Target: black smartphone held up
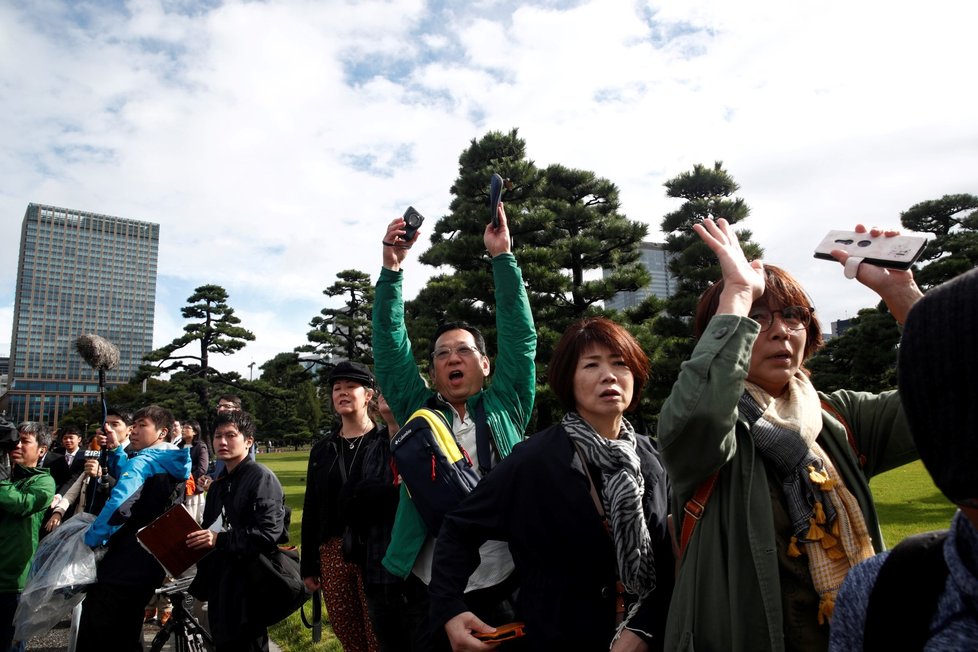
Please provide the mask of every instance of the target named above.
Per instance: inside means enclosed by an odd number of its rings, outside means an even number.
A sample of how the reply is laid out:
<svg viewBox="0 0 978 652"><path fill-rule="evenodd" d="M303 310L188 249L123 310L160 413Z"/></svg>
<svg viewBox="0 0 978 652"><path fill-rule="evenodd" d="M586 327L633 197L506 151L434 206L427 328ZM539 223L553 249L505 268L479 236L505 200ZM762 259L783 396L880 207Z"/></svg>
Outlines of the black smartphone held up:
<svg viewBox="0 0 978 652"><path fill-rule="evenodd" d="M408 206L402 218L406 221L405 232L401 239L408 242L413 239L417 231L424 221L424 217L412 206Z"/></svg>
<svg viewBox="0 0 978 652"><path fill-rule="evenodd" d="M829 232L815 250L814 256L820 259L835 260L830 253L833 249L842 249L852 256L863 257L863 262L882 267L903 270L909 269L922 253L927 241L925 237L904 235L888 237L884 235L874 237L867 233L859 233L852 231L833 230Z"/></svg>
<svg viewBox="0 0 978 652"><path fill-rule="evenodd" d="M498 212L498 208L504 188L504 180L499 174L494 173L491 178L490 185L490 197L491 221L494 229L499 228Z"/></svg>

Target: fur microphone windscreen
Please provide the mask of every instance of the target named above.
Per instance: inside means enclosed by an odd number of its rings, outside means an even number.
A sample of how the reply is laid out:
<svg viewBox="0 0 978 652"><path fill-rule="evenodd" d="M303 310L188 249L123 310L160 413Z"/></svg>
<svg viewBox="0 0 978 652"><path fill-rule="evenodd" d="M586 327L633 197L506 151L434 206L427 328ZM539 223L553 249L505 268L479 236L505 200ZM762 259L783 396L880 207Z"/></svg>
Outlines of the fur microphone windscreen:
<svg viewBox="0 0 978 652"><path fill-rule="evenodd" d="M97 370L111 370L119 364L120 358L119 349L109 341L97 335L91 334L83 334L76 339L75 346L81 357L93 368Z"/></svg>

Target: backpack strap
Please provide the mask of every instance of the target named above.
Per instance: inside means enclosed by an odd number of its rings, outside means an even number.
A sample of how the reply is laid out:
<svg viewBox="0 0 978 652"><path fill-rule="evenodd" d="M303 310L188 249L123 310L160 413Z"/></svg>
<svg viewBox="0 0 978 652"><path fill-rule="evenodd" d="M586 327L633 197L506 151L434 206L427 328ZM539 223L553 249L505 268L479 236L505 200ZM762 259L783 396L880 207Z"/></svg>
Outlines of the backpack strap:
<svg viewBox="0 0 978 652"><path fill-rule="evenodd" d="M704 514L706 505L715 487L716 482L720 471L716 471L699 484L693 496L687 502L684 508L684 516L682 522L679 547L679 560L683 556L697 524Z"/></svg>
<svg viewBox="0 0 978 652"><path fill-rule="evenodd" d="M474 418L475 422L476 448L476 456L477 468L481 478L489 473L492 467L492 455L494 448L491 431L486 415L484 404L484 394L480 394L475 406ZM425 406L443 416L442 408L446 405L435 393L426 402ZM449 429L455 434L449 420Z"/></svg>
<svg viewBox="0 0 978 652"><path fill-rule="evenodd" d="M852 431L848 423L840 413L826 400L822 398L821 403L822 409L827 412L837 420L845 429L849 445L858 461L860 469L864 469L867 461L866 456L859 451Z"/></svg>
<svg viewBox="0 0 978 652"><path fill-rule="evenodd" d="M946 583L949 571L943 555L944 544L948 534L947 530L920 534L909 537L892 549L880 569L868 600L864 636L864 650L922 650L930 636L929 627Z"/></svg>

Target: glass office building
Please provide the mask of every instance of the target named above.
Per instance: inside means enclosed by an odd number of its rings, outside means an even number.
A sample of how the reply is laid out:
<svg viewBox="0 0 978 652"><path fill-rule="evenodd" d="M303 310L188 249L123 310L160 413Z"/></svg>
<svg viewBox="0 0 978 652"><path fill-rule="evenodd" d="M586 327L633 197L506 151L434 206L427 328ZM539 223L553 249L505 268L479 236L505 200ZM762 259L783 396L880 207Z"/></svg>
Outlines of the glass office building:
<svg viewBox="0 0 978 652"><path fill-rule="evenodd" d="M640 261L650 274L651 279L648 285L634 292L619 292L610 300L604 303L606 308L621 310L637 305L652 295L664 300L675 293L677 283L674 277L669 272L668 265L672 256L666 249L664 244L643 241L640 245ZM604 269L602 275L606 278L611 275L611 270Z"/></svg>
<svg viewBox="0 0 978 652"><path fill-rule="evenodd" d="M152 349L159 237L159 224L31 203L26 210L22 227L10 356L9 388L6 400L9 420L37 420L56 426L60 415L76 404L98 400L98 374L78 354L74 345L79 334L94 333L114 343L120 350L120 365L106 374L107 385L127 383L141 363L142 357Z"/></svg>

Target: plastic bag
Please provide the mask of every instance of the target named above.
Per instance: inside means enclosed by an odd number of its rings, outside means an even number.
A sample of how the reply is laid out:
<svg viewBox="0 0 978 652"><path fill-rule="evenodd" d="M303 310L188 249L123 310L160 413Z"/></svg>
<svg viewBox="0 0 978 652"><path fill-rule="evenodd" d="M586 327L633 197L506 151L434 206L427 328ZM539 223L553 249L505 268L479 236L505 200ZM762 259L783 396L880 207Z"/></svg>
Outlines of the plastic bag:
<svg viewBox="0 0 978 652"><path fill-rule="evenodd" d="M41 541L34 558L25 589L22 595L14 618L15 640L25 641L45 633L66 617L72 608L84 599L85 586L96 582L96 565L105 550L93 551L84 541L84 534L94 520L94 515L85 513L74 515Z"/></svg>

